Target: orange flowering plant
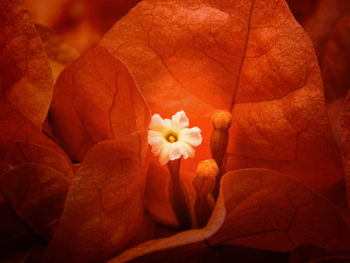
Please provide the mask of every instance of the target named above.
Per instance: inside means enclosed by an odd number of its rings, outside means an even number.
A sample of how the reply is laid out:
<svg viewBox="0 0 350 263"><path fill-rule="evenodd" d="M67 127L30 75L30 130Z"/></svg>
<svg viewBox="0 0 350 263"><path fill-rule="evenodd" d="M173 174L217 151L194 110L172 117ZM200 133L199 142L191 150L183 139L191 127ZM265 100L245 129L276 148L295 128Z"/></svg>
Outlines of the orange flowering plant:
<svg viewBox="0 0 350 263"><path fill-rule="evenodd" d="M334 114L345 98L344 86L334 99L324 98L321 75L312 42L293 16L285 0L193 0L143 0L127 12L121 12L120 18L103 36L97 45L80 54L72 48L56 33L42 25L35 25L21 0L2 0L0 4L0 86L2 93L0 109L0 199L1 259L5 262L226 262L326 262L329 258L349 260L350 242L346 188L348 169L349 97L345 102L344 114ZM104 16L87 8L73 31L66 31L51 20L51 25L69 39L77 32L97 33L86 39L94 44L110 22L94 28L92 21L103 21ZM288 1L297 16L311 2ZM33 0L27 0L27 4L35 20L39 17ZM57 1L57 6L69 6L76 1ZM341 141L339 116L342 116L343 137ZM90 1L86 6L99 6L100 2ZM130 1L127 10L139 1ZM328 82L327 91L335 86Z"/></svg>

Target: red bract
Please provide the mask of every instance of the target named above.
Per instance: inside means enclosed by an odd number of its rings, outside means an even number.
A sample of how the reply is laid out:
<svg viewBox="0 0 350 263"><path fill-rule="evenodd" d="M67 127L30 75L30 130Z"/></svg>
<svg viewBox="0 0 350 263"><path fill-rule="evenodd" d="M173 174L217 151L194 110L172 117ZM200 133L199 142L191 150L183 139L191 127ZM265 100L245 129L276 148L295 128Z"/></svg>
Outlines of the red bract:
<svg viewBox="0 0 350 263"><path fill-rule="evenodd" d="M93 147L86 155L72 182L66 201L63 214L55 235L46 251L44 262L103 262L126 246L135 235L142 222L143 212L143 195L145 183L145 172L147 168L145 160L146 138L144 134L140 136L135 135L112 141L102 142Z"/></svg>
<svg viewBox="0 0 350 263"><path fill-rule="evenodd" d="M100 45L104 46L114 55L126 63L142 91L152 110L164 116L170 116L179 109L183 109L190 117L191 125L200 127L203 132L203 144L197 149L197 157L192 161L185 162L183 168L192 180L197 161L210 157L208 144L211 128L211 115L216 108L223 108L232 112L232 125L230 131L230 144L228 148L224 167L226 171L239 168L252 167L266 167L293 175L334 200L345 199L337 186L343 179L340 156L330 130L323 101L321 77L311 43L305 33L295 21L286 4L282 1L232 1L228 5L203 1L190 2L186 1L143 1L112 28L105 36ZM150 210L160 218L159 211Z"/></svg>
<svg viewBox="0 0 350 263"><path fill-rule="evenodd" d="M149 111L143 99L135 85L130 74L124 65L112 56L103 48L97 48L89 51L65 69L58 79L55 86L55 91L49 116L50 122L59 143L62 147L70 156L73 160L81 161L88 149L99 141L116 138L126 135L135 131L144 129L149 124Z"/></svg>
<svg viewBox="0 0 350 263"><path fill-rule="evenodd" d="M98 47L89 50L80 56L55 33L42 26L33 27L21 2L4 0L0 6L0 24L4 33L0 39L1 48L0 75L4 98L0 108L0 200L1 260L8 262L166 262L288 262L295 263L316 260L326 263L327 257L344 258L350 249L350 233L345 221L349 210L342 206L345 202L343 168L338 148L331 131L324 103L322 80L314 50L308 37L293 16L284 0L231 0L227 1L143 0L118 21L103 38ZM191 125L202 129L203 142L196 150L195 158L181 161L180 174L188 192L181 201L190 201L188 214L192 219L192 227L205 226L197 229L182 229L191 222L177 219L182 207L175 204L168 167L160 165L157 158L148 156L147 133L151 112L169 118L181 109L185 111ZM232 119L228 134L229 142L220 171L221 180L218 198L206 194L213 186L214 179L205 183L205 173L196 172L198 161L210 158L215 145L210 143L212 131L212 114L219 109L228 111L225 116ZM87 1L88 6L77 25L100 21L95 28L101 34L112 21L95 11L101 2ZM47 25L66 25L65 13L75 1L58 1L62 8L43 11L54 14L52 20L46 15ZM346 174L348 170L348 110L346 106L343 119L343 156ZM196 189L207 183L201 202L208 205L193 209L197 197L191 181L196 177ZM312 12L312 2L288 1L301 13ZM343 34L345 22L336 25L334 36ZM329 54L337 54L338 46L329 41ZM53 99L50 93L53 89L49 64L55 81ZM137 2L131 1L124 4L122 12ZM198 221L199 211L205 211L205 220ZM40 130L46 117L45 131L49 138ZM34 89L36 96L28 96Z"/></svg>
<svg viewBox="0 0 350 263"><path fill-rule="evenodd" d="M28 143L31 143L45 146L63 155L64 155L64 151L60 148L52 141L43 134L40 129L11 106L7 104L0 104L0 144L3 148L0 155L5 155L8 145L18 141L24 141Z"/></svg>
<svg viewBox="0 0 350 263"><path fill-rule="evenodd" d="M141 257L140 261L134 262L162 262L166 261L173 262L212 262L212 259L207 260L205 255L213 248L225 245L237 245L277 251L285 251L292 250L296 244L305 243L314 243L334 251L340 251L349 249L349 236L347 228L343 220L328 201L291 177L267 169L243 169L227 173L222 179L221 192L214 211L206 227L202 229L185 231L168 238L149 241L135 248L128 250L119 256L109 261L109 263L126 262ZM325 222L331 222L332 228ZM328 219L324 218L328 214Z"/></svg>
<svg viewBox="0 0 350 263"><path fill-rule="evenodd" d="M293 8L298 1L294 0L290 0L289 2L293 11L295 11L298 20L309 35L313 43L320 66L325 88L325 98L333 131L337 140L338 144L341 144L340 125L340 117L345 96L350 87L350 78L348 73L350 68L350 29L349 25L350 9L350 2L345 0L327 0L313 1L304 12L299 12Z"/></svg>
<svg viewBox="0 0 350 263"><path fill-rule="evenodd" d="M13 105L17 109L27 118L33 122L40 128L45 120L50 103L53 90L51 74L46 53L33 24L32 24L29 13L24 7L22 0L13 1L5 0L0 3L0 30L1 35L0 40L1 63L0 68L1 85L0 88L2 94L1 98L1 102Z"/></svg>
<svg viewBox="0 0 350 263"><path fill-rule="evenodd" d="M71 166L62 150L44 135L37 127L9 105L0 104L0 162L2 168L0 182L0 203L2 215L0 220L1 238L0 242L1 246L0 250L4 257L11 257L11 253L20 254L21 250L31 248L32 244L42 244L50 240L62 212L66 196L73 174Z"/></svg>
<svg viewBox="0 0 350 263"><path fill-rule="evenodd" d="M347 200L349 205L350 203L350 136L349 132L350 126L350 97L349 92L345 99L344 103L344 107L341 118L342 138L342 146L343 144L342 154L344 167L346 184L347 192Z"/></svg>
<svg viewBox="0 0 350 263"><path fill-rule="evenodd" d="M345 97L347 91L350 87L350 78L348 72L350 66L349 61L350 55L349 50L350 46L349 25L350 5L349 1L343 0L324 0L309 2L311 1L303 1L308 3L308 7L298 11L296 3L299 0L289 0L292 10L296 12L296 17L310 37L313 43L319 62L325 87L325 96L327 102L331 102L337 99Z"/></svg>

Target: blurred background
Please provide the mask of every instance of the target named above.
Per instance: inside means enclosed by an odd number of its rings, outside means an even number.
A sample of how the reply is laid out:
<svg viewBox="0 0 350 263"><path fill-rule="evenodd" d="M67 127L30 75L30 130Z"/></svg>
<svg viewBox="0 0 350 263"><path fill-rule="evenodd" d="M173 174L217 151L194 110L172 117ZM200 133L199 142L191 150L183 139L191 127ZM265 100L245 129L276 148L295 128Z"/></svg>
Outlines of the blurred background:
<svg viewBox="0 0 350 263"><path fill-rule="evenodd" d="M64 37L68 43L72 45L77 50L82 52L97 44L102 37L102 35L106 32L133 7L141 0L44 0L25 0L26 5L36 23L45 26L54 30Z"/></svg>

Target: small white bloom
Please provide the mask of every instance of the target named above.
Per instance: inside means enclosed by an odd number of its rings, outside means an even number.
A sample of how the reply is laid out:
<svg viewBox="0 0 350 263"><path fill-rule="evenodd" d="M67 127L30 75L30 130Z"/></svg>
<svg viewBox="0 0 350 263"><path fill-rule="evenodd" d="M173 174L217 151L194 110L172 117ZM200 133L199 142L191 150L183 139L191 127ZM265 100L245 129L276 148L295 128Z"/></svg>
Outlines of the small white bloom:
<svg viewBox="0 0 350 263"><path fill-rule="evenodd" d="M188 128L189 124L189 121L184 111L180 111L173 115L171 120L169 119L162 119L159 114L153 114L149 128L148 141L152 148L152 153L159 157L160 164L162 165L166 164L170 160L180 159L181 155L185 159L194 157L195 151L193 148L201 144L202 140L201 131L198 127Z"/></svg>

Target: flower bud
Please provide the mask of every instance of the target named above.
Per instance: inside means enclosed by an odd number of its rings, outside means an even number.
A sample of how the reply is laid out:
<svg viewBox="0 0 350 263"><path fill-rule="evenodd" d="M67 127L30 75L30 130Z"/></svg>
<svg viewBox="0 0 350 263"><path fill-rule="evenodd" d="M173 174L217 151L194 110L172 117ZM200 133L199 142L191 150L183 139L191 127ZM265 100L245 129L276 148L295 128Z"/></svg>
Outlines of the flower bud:
<svg viewBox="0 0 350 263"><path fill-rule="evenodd" d="M212 156L215 160L220 169L221 165L228 143L228 130L231 124L231 115L228 111L224 110L219 110L214 113L212 118L213 122L212 121L214 129L211 135L211 139L210 143Z"/></svg>
<svg viewBox="0 0 350 263"><path fill-rule="evenodd" d="M214 177L214 180L218 172L218 167L216 162L212 159L207 159L209 160L204 160L199 163L196 170L196 177L206 179L213 177Z"/></svg>
<svg viewBox="0 0 350 263"><path fill-rule="evenodd" d="M222 130L226 130L230 127L231 123L231 113L226 110L218 110L213 114L212 118L212 122L214 129Z"/></svg>
<svg viewBox="0 0 350 263"><path fill-rule="evenodd" d="M212 157L216 162L219 168L219 172L216 179L216 183L214 187L213 194L214 199L216 199L219 191L219 184L221 176L224 172L222 169L222 164L225 153L227 148L229 135L228 130L231 124L231 113L225 110L219 110L214 113L212 118L213 130L211 136L210 142L210 146Z"/></svg>
<svg viewBox="0 0 350 263"><path fill-rule="evenodd" d="M196 176L192 182L192 184L197 194L194 208L196 221L198 227L203 227L207 222L211 214L213 209L213 205L210 201L214 199L212 197L210 200L211 193L214 189L216 177L219 170L215 160L211 159L205 160L200 162L197 168Z"/></svg>

